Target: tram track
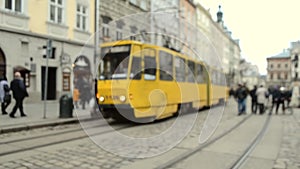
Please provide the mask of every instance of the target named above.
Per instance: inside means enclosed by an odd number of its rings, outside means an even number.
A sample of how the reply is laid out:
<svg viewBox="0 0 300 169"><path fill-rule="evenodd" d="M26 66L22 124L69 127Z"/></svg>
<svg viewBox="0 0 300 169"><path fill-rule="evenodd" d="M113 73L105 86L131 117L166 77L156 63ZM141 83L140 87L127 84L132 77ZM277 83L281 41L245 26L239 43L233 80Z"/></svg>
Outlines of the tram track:
<svg viewBox="0 0 300 169"><path fill-rule="evenodd" d="M51 136L65 134L73 132L82 131L82 129L79 125L79 127L75 129L72 129L64 131L54 132L47 134L43 134L35 136L25 137L17 139L15 139L7 141L0 141L0 145L7 144L9 144L23 141L35 139ZM89 127L86 129L97 127L105 126L108 124L104 123L106 124L99 124L95 126L91 127Z"/></svg>
<svg viewBox="0 0 300 169"><path fill-rule="evenodd" d="M238 169L243 167L243 166L249 158L249 157L253 151L261 141L262 139L265 135L270 123L272 114L275 114L271 112L273 112L273 108L271 108L269 112L268 116L264 124L264 125L258 134L253 140L251 143L238 159L231 164L228 168L229 169ZM296 119L294 115L294 111L292 107L288 106L286 109L287 113L286 111L285 115L288 114L294 117L295 118L291 118L296 121Z"/></svg>
<svg viewBox="0 0 300 169"><path fill-rule="evenodd" d="M226 165L226 168L231 169L236 169L243 168L243 167L247 161L251 158L252 152L260 145L262 140L266 134L269 126L272 120L272 113L270 112L274 111L272 109L268 112L266 112L266 117L260 128L258 128L257 133L258 134L253 135L251 141L249 139L249 144L238 154L234 155L237 156L230 163ZM254 115L250 115L246 118L245 118L241 121L232 127L228 130L217 136L211 140L199 146L192 149L187 150L181 154L180 154L164 163L163 163L155 168L158 169L162 169L171 168L184 161L185 160L187 160L192 156L197 153L200 154L200 152L205 153L204 149L212 145L219 140L221 141L223 137L224 137L235 130L253 116ZM293 115L293 111L291 107L288 111Z"/></svg>
<svg viewBox="0 0 300 169"><path fill-rule="evenodd" d="M228 169L237 169L241 168L248 158L251 153L256 147L264 136L269 125L271 119L271 115L268 115L263 127L262 128L260 132L258 134L253 140L247 148L237 160L228 167Z"/></svg>
<svg viewBox="0 0 300 169"><path fill-rule="evenodd" d="M9 145L7 146L12 145L13 149L7 151L3 150L0 152L0 156L4 156L11 155L16 153L29 151L37 149L54 145L75 141L86 138L90 136L96 136L106 134L112 132L112 130L110 130L110 126L108 124L104 124L102 125L98 125L87 128L90 129L95 129L100 128L105 130L102 131L93 133L88 135L82 128L65 131L58 132L54 133L46 134L41 135L32 137L22 138L15 140L0 142L0 147L2 146ZM118 131L130 128L135 126L132 124L125 124L121 126L116 126L114 127L114 131ZM113 124L109 124L113 126L117 124L114 123ZM26 145L24 146L14 146L16 145ZM107 130L103 128L108 127ZM31 144L31 143L35 143L36 144ZM30 146L25 146L28 145Z"/></svg>
<svg viewBox="0 0 300 169"><path fill-rule="evenodd" d="M169 168L182 161L188 158L196 153L201 151L205 148L219 140L233 131L244 123L252 117L252 115L250 115L246 117L229 129L211 140L192 149L190 149L181 154L178 155L173 158L165 163L162 164L156 167L155 169L164 169Z"/></svg>

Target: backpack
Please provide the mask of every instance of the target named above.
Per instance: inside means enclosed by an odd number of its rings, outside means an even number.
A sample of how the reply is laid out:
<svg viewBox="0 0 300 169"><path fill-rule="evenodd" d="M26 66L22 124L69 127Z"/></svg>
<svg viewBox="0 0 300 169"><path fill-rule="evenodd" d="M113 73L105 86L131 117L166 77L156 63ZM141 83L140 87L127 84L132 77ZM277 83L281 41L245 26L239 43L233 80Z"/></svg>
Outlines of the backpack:
<svg viewBox="0 0 300 169"><path fill-rule="evenodd" d="M5 84L4 83L3 88L5 92L9 92L10 90L10 89L8 85L9 84Z"/></svg>

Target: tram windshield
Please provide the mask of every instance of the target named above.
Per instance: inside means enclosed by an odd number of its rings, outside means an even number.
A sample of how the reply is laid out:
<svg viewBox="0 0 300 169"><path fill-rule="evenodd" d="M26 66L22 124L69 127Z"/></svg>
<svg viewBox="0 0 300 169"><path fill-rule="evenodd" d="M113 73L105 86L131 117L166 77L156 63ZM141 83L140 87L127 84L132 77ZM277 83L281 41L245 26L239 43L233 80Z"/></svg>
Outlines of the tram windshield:
<svg viewBox="0 0 300 169"><path fill-rule="evenodd" d="M123 46L119 46L107 47L101 48L101 59L99 67L99 79L101 80L114 79L126 79L128 75L129 56L130 54L130 45L121 45Z"/></svg>

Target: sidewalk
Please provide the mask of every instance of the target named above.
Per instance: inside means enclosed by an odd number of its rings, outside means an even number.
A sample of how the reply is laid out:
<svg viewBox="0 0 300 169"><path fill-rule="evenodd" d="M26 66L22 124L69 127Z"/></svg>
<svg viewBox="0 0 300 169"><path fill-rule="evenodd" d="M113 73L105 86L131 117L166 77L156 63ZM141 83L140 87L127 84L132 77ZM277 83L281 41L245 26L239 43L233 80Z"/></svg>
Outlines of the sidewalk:
<svg viewBox="0 0 300 169"><path fill-rule="evenodd" d="M34 103L24 103L24 112L25 112L27 116L25 117L20 117L19 109L15 114L16 118L11 118L7 115L2 115L0 111L0 134L3 133L15 131L26 130L34 128L42 127L47 126L53 126L61 124L76 123L78 122L78 119L87 119L91 118L90 115L90 109L87 105L87 109L83 110L79 109L74 109L73 112L73 117L69 118L59 118L59 101L48 101L46 105L46 118L44 118L44 102ZM14 105L14 102L12 102L7 109L7 112L10 113Z"/></svg>

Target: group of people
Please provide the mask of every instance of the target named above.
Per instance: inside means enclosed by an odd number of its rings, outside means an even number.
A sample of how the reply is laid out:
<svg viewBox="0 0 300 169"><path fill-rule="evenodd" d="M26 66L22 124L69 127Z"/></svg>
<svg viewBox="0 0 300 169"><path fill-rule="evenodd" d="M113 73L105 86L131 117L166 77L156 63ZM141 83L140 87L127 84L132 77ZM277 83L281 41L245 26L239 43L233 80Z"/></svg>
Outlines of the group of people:
<svg viewBox="0 0 300 169"><path fill-rule="evenodd" d="M2 115L7 115L8 113L6 110L9 105L10 105L11 101L11 95L10 91L12 91L12 95L15 100L15 104L12 110L9 114L9 115L11 118L15 118L15 114L18 109L19 109L21 118L22 117L24 117L28 116L24 113L23 106L23 102L24 98L29 96L25 85L20 73L21 72L15 72L14 77L14 78L11 82L9 86L9 84L6 77L0 77L0 98Z"/></svg>
<svg viewBox="0 0 300 169"><path fill-rule="evenodd" d="M276 105L275 113L278 114L278 110L281 104L282 106L282 110L284 114L286 106L285 104L286 102L288 107L291 100L292 92L291 90L287 90L283 87L275 86L274 88L270 88L266 89L262 84L258 87L255 85L253 89L251 90L248 89L245 83L243 84L240 83L235 91L232 89L230 90L230 94L233 95L236 100L238 104L238 115L246 114L246 104L247 96L250 95L251 97L251 110L253 114L256 114L258 108L259 110L259 114L263 114L266 110L266 105L269 101L270 97L272 97L272 106L270 112L271 115L272 113L273 109Z"/></svg>
<svg viewBox="0 0 300 169"><path fill-rule="evenodd" d="M85 109L86 106L84 105L88 104L92 97L92 89L90 84L87 78L83 77L80 76L77 80L74 86L73 94L73 98L74 104L76 108L79 108L79 106L78 104L80 103L82 107L82 109Z"/></svg>

